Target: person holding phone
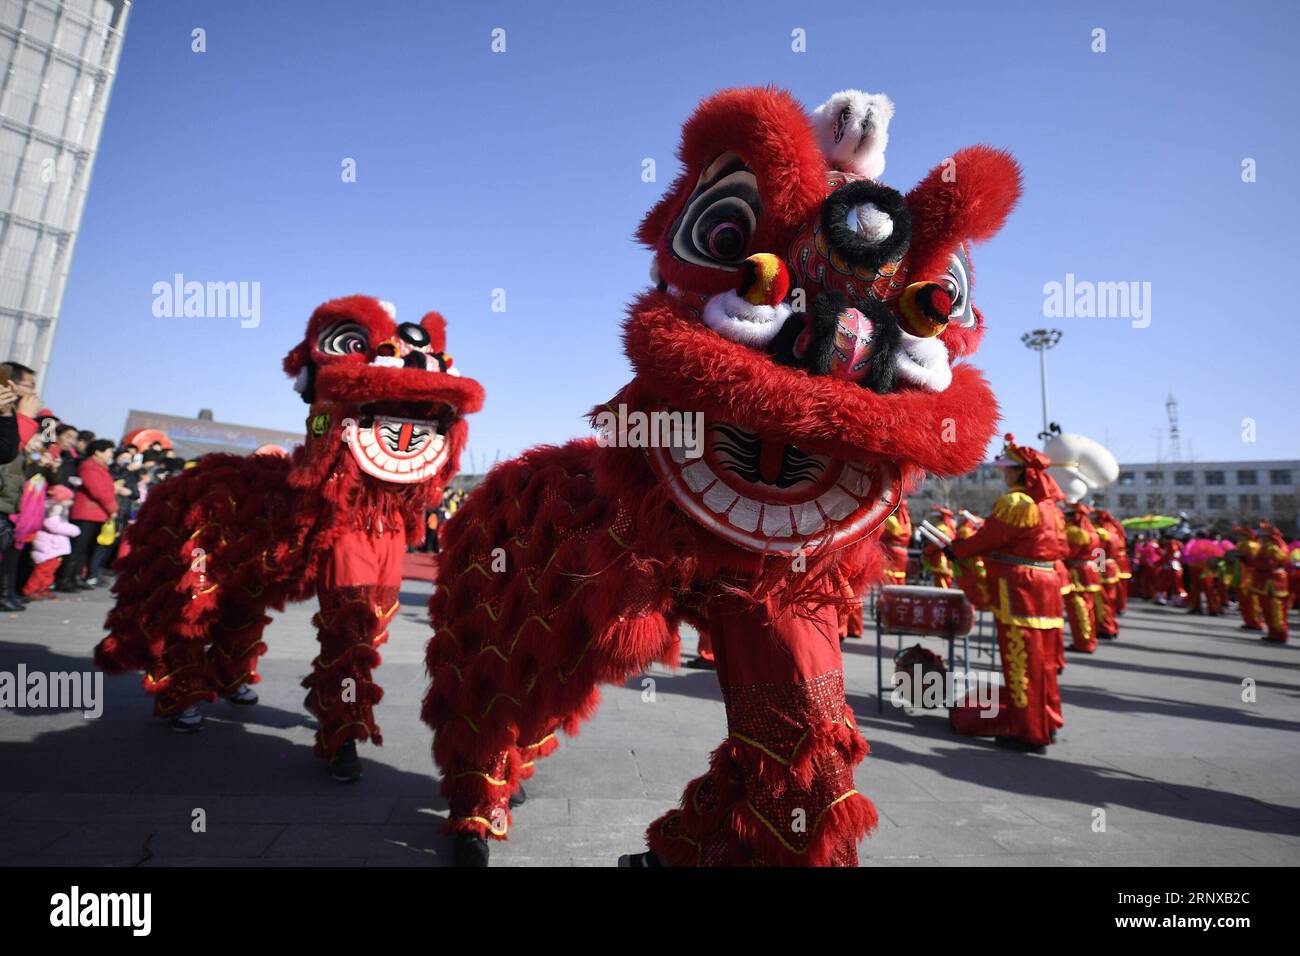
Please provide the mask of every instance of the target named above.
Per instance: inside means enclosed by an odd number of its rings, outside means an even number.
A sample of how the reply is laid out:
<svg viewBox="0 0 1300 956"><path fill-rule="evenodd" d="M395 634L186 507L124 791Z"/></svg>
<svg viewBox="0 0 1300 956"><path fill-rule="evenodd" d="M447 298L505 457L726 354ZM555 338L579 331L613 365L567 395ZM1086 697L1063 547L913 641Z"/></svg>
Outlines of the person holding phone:
<svg viewBox="0 0 1300 956"><path fill-rule="evenodd" d="M15 409L19 396L9 380L8 366L0 365L0 466L9 463L17 456L19 447L17 421Z"/></svg>
<svg viewBox="0 0 1300 956"><path fill-rule="evenodd" d="M14 533L14 525L10 518L17 510L26 478L23 458L19 453L39 430L33 416L39 408L40 399L36 391L36 378L33 369L12 361L0 365L0 483L0 611L17 612L25 610L25 605L19 599L14 586L20 554Z"/></svg>

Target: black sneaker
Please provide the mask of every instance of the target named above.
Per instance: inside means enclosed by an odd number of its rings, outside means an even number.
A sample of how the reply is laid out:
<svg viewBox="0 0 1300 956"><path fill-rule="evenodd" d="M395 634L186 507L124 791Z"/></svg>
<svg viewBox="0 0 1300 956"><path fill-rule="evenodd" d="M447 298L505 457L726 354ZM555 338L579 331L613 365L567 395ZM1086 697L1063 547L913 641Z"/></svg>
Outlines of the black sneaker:
<svg viewBox="0 0 1300 956"><path fill-rule="evenodd" d="M258 703L259 697L250 684L244 683L238 686L231 694L227 695L226 699L233 704L244 706L250 706Z"/></svg>
<svg viewBox="0 0 1300 956"><path fill-rule="evenodd" d="M330 770L334 780L342 782L356 782L362 778L362 763L357 755L355 739L346 742L339 747L334 756L330 761Z"/></svg>
<svg viewBox="0 0 1300 956"><path fill-rule="evenodd" d="M453 860L456 867L488 867L490 852L488 841L482 835L462 832L457 834L455 839Z"/></svg>
<svg viewBox="0 0 1300 956"><path fill-rule="evenodd" d="M646 851L641 853L622 855L618 858L617 866L633 868L642 867L663 868L663 864L653 851Z"/></svg>
<svg viewBox="0 0 1300 956"><path fill-rule="evenodd" d="M526 791L521 783L519 790L510 796L509 801L509 805L512 809L522 805L526 802L527 796Z"/></svg>
<svg viewBox="0 0 1300 956"><path fill-rule="evenodd" d="M180 733L190 734L198 732L202 728L203 718L197 707L190 707L171 719L170 725L173 730Z"/></svg>

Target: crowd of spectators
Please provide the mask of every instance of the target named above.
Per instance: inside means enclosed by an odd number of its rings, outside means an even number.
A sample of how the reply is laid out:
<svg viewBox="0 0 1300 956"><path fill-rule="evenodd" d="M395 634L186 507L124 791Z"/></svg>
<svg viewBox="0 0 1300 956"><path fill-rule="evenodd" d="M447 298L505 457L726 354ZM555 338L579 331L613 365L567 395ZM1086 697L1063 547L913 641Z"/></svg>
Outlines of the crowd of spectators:
<svg viewBox="0 0 1300 956"><path fill-rule="evenodd" d="M123 532L147 498L151 487L183 469L186 463L159 442L145 447L108 440L64 421L41 403L33 370L16 362L0 363L0 612L26 611L28 603L101 587L123 542Z"/></svg>

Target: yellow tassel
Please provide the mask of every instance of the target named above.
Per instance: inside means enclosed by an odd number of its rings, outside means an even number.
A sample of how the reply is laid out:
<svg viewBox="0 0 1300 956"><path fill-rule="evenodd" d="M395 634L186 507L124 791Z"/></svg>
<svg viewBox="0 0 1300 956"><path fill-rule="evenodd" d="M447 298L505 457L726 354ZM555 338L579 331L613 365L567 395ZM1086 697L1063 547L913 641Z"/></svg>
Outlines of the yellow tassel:
<svg viewBox="0 0 1300 956"><path fill-rule="evenodd" d="M1013 527L1023 528L1036 526L1039 522L1040 516L1036 503L1024 492L1012 491L1000 498L994 507L993 516L1002 522Z"/></svg>
<svg viewBox="0 0 1300 956"><path fill-rule="evenodd" d="M1067 539L1070 544L1076 546L1089 542L1089 537L1085 531L1077 526L1071 525L1067 529Z"/></svg>

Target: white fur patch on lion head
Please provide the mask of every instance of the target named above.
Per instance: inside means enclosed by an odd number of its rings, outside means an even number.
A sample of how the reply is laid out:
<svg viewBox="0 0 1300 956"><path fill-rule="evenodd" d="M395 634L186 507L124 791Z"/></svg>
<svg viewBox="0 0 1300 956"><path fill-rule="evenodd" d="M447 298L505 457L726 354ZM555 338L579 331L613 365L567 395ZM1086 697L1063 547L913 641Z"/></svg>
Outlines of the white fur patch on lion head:
<svg viewBox="0 0 1300 956"><path fill-rule="evenodd" d="M853 173L877 180L885 170L885 152L888 142L888 127L895 111L894 103L884 94L872 94L850 88L836 93L813 112L813 122L818 141L829 164L834 170Z"/></svg>

